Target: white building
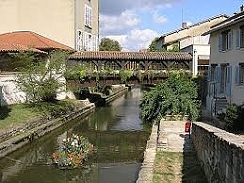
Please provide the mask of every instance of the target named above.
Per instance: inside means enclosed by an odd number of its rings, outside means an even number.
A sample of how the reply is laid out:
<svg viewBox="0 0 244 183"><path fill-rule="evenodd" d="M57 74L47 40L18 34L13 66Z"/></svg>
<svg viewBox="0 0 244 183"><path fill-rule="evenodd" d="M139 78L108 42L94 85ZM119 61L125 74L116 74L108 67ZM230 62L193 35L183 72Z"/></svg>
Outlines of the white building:
<svg viewBox="0 0 244 183"><path fill-rule="evenodd" d="M211 47L210 66L208 72L208 87L207 104L207 108L208 112L214 115L221 112L225 110L227 105L231 104L235 104L240 105L244 104L244 12L242 8L240 13L237 13L221 23L213 27L208 33L210 33L210 43Z"/></svg>
<svg viewBox="0 0 244 183"><path fill-rule="evenodd" d="M196 75L203 72L207 71L208 66L209 62L210 49L209 40L209 35L207 36L201 36L201 35L210 30L211 27L218 24L223 21L229 17L226 15L219 15L210 18L206 20L190 25L186 25L186 23L183 23L181 28L165 34L161 36L157 41L156 39L157 49L162 48L166 50L168 50L172 48L172 46L178 44L180 51L184 52L188 52L192 54L193 56L193 64L191 70L192 68L193 75Z"/></svg>

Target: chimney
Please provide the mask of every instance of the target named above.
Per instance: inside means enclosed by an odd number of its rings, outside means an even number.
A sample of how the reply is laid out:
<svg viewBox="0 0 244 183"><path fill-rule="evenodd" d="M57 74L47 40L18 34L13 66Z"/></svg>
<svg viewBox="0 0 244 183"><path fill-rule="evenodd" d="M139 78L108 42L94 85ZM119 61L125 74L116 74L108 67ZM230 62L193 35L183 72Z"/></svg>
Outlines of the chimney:
<svg viewBox="0 0 244 183"><path fill-rule="evenodd" d="M243 12L244 8L244 5L241 5L240 7L240 11Z"/></svg>
<svg viewBox="0 0 244 183"><path fill-rule="evenodd" d="M182 22L182 28L186 28L187 26L187 22Z"/></svg>

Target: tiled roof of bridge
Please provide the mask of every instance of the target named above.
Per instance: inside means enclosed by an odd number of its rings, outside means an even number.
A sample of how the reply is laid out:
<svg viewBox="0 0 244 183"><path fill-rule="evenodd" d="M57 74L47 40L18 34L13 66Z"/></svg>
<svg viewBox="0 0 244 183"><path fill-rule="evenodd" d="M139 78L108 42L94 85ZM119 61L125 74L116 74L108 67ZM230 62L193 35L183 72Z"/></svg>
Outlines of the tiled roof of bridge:
<svg viewBox="0 0 244 183"><path fill-rule="evenodd" d="M190 60L188 61L192 60L192 55L188 53L182 52L129 52L109 51L84 51L82 52L77 52L72 55L71 55L70 59L83 59L90 60L88 59L105 60L116 60L114 59L123 60L172 60L181 60L183 61Z"/></svg>

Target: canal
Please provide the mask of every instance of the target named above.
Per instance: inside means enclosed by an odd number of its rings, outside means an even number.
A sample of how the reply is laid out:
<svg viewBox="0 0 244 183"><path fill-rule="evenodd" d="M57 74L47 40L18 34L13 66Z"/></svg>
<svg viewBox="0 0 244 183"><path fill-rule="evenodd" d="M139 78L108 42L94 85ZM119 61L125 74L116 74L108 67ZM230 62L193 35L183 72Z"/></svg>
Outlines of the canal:
<svg viewBox="0 0 244 183"><path fill-rule="evenodd" d="M143 153L150 134L150 126L144 125L139 117L139 105L142 92L140 88L135 88L113 102L107 106L99 108L93 113L85 118L72 121L67 125L62 127L39 139L6 157L0 160L0 181L8 183L65 183L69 182L94 183L131 183L136 181L143 158ZM88 138L91 143L95 146L96 152L91 154L83 167L72 169L59 169L51 164L51 156L54 151L60 148L62 144L62 140L72 134L82 135Z"/></svg>

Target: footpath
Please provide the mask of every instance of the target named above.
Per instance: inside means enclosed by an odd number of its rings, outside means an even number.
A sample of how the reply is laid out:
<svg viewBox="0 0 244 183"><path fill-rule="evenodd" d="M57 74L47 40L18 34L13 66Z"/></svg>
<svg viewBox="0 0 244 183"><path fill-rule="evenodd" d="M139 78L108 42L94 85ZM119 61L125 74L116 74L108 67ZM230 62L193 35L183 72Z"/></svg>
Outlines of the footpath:
<svg viewBox="0 0 244 183"><path fill-rule="evenodd" d="M192 140L189 135L189 134L184 132L185 122L181 121L161 121L159 125L153 125L152 132L150 138L147 143L147 147L144 153L144 159L138 178L137 183L167 182L168 183L178 182L203 183L207 182L203 171L198 160L193 144ZM154 178L155 174L155 168L156 166L161 168L159 173L162 178L158 180ZM174 156L177 158L169 159L169 162L165 162L169 157L166 156ZM167 169L172 170L169 172L165 172ZM161 156L158 161L157 157L158 157ZM174 164L178 164L175 167Z"/></svg>

